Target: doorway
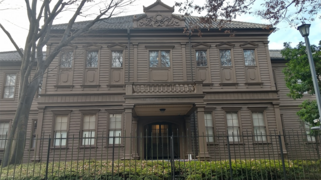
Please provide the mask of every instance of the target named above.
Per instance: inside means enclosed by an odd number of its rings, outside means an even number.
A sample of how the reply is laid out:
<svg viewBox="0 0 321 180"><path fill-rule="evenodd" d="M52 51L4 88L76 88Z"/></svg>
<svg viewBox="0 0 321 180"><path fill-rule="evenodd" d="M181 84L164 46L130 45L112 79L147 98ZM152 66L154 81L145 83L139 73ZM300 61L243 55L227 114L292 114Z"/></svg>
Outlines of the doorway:
<svg viewBox="0 0 321 180"><path fill-rule="evenodd" d="M147 129L145 137L145 159L151 159L155 160L160 159L167 159L171 158L171 137L173 137L174 153L174 158L179 158L179 142L178 131L178 127L177 125L172 123L168 123L158 122L159 123L154 123L147 125Z"/></svg>

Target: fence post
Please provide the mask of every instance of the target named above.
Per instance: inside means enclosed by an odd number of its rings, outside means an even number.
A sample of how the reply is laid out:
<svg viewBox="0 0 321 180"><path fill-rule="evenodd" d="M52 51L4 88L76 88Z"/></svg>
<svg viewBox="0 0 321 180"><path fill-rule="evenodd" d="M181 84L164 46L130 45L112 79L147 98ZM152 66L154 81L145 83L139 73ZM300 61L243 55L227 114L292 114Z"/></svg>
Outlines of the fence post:
<svg viewBox="0 0 321 180"><path fill-rule="evenodd" d="M171 167L172 171L172 180L176 179L175 178L175 170L174 155L174 148L173 135L171 135L171 141L170 139L171 147L171 165L172 169Z"/></svg>
<svg viewBox="0 0 321 180"><path fill-rule="evenodd" d="M286 177L286 172L284 158L282 144L281 139L281 135L279 134L278 136L280 149L282 164L283 168L284 180L288 179Z"/></svg>
<svg viewBox="0 0 321 180"><path fill-rule="evenodd" d="M46 164L45 179L46 180L48 179L48 171L49 159L50 153L51 139L50 135L49 134L48 144L47 155Z"/></svg>
<svg viewBox="0 0 321 180"><path fill-rule="evenodd" d="M230 145L229 141L229 137L227 134L226 138L227 136L227 140L228 152L229 161L230 173L231 178L229 179L233 180L233 173L231 161Z"/></svg>

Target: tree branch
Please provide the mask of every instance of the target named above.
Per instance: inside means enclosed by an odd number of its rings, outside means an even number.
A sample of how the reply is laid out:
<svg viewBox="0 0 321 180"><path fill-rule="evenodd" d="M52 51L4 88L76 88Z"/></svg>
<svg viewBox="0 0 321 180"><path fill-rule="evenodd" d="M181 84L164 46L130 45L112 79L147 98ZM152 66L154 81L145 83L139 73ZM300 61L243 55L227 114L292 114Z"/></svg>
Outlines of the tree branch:
<svg viewBox="0 0 321 180"><path fill-rule="evenodd" d="M3 24L0 24L1 29L3 30L6 35L7 35L11 42L14 46L18 52L21 58L23 58L23 54L21 50L16 43L9 32L1 25Z"/></svg>

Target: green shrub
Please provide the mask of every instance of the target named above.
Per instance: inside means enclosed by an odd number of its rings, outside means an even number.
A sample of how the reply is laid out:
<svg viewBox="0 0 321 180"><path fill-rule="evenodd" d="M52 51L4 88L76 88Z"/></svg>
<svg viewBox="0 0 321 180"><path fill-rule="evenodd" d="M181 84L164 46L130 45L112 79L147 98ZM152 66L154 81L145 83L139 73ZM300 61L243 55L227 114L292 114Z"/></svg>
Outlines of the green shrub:
<svg viewBox="0 0 321 180"><path fill-rule="evenodd" d="M144 161L136 160L114 161L106 161L84 160L86 161L60 162L52 162L48 164L48 179L54 180L71 179L87 179L108 180L112 179L117 180L123 179L140 180L147 180L170 179L172 175L171 164L167 161ZM230 179L231 175L229 161L191 161L189 162L175 161L175 179L195 180L202 179ZM283 169L282 162L278 160L268 160L263 159L259 160L231 160L233 180L258 179L283 179ZM1 179L39 180L45 178L46 167L46 163L31 163L6 167L1 169ZM287 179L321 179L321 161L285 160L285 166Z"/></svg>

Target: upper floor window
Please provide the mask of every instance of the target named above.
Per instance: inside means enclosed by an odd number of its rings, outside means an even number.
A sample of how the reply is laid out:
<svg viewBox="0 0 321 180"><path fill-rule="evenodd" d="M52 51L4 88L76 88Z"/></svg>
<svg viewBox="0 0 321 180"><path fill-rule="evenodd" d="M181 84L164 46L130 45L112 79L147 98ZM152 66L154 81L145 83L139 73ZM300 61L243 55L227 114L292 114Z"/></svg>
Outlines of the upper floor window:
<svg viewBox="0 0 321 180"><path fill-rule="evenodd" d="M6 141L7 135L9 128L9 122L1 122L0 125L0 148L3 148L1 149L5 148Z"/></svg>
<svg viewBox="0 0 321 180"><path fill-rule="evenodd" d="M256 66L255 55L255 50L244 50L244 56L245 62L245 66Z"/></svg>
<svg viewBox="0 0 321 180"><path fill-rule="evenodd" d="M98 51L88 51L87 54L86 67L89 68L97 68L98 64Z"/></svg>
<svg viewBox="0 0 321 180"><path fill-rule="evenodd" d="M118 138L121 136L122 124L122 118L121 114L110 114L110 118L109 135L109 144L120 144L121 142L121 138Z"/></svg>
<svg viewBox="0 0 321 180"><path fill-rule="evenodd" d="M73 52L71 51L66 51L62 53L61 58L60 67L63 68L71 68L72 66L73 56Z"/></svg>
<svg viewBox="0 0 321 180"><path fill-rule="evenodd" d="M84 116L83 125L83 138L82 145L93 145L95 144L96 122L96 116L94 115L86 115Z"/></svg>
<svg viewBox="0 0 321 180"><path fill-rule="evenodd" d="M201 66L207 66L207 54L206 52L208 51L204 50L198 50L200 51L196 51L196 62L198 67Z"/></svg>
<svg viewBox="0 0 321 180"><path fill-rule="evenodd" d="M226 114L227 122L227 127L229 139L230 142L239 142L240 140L239 126L238 117L236 112L231 112Z"/></svg>
<svg viewBox="0 0 321 180"><path fill-rule="evenodd" d="M266 141L266 129L264 121L264 117L262 112L253 112L252 114L253 124L255 139L255 141Z"/></svg>
<svg viewBox="0 0 321 180"><path fill-rule="evenodd" d="M7 74L6 76L6 80L4 89L4 93L3 97L6 98L14 98L15 89L16 79L16 74Z"/></svg>
<svg viewBox="0 0 321 180"><path fill-rule="evenodd" d="M123 65L123 51L112 51L112 67L122 67Z"/></svg>
<svg viewBox="0 0 321 180"><path fill-rule="evenodd" d="M150 67L170 67L170 51L162 50L160 51L150 51L149 54L150 63Z"/></svg>
<svg viewBox="0 0 321 180"><path fill-rule="evenodd" d="M66 115L58 115L60 116L56 116L54 130L54 146L66 146L67 139L67 134L68 116Z"/></svg>
<svg viewBox="0 0 321 180"><path fill-rule="evenodd" d="M232 66L231 55L231 50L220 50L220 56L221 62L221 66Z"/></svg>
<svg viewBox="0 0 321 180"><path fill-rule="evenodd" d="M37 125L37 120L33 120L32 129L32 135L31 144L30 148L34 149L36 145L36 139L37 141L36 137Z"/></svg>
<svg viewBox="0 0 321 180"><path fill-rule="evenodd" d="M302 84L302 80L300 79L299 79L296 81L298 82L296 83L301 85ZM303 93L304 95L309 93L307 92L309 91L304 91Z"/></svg>
<svg viewBox="0 0 321 180"><path fill-rule="evenodd" d="M205 118L206 135L206 141L209 142L214 142L213 133L214 135L213 131L214 127L213 126L212 118L212 114L208 113L203 114L205 115L204 120Z"/></svg>

